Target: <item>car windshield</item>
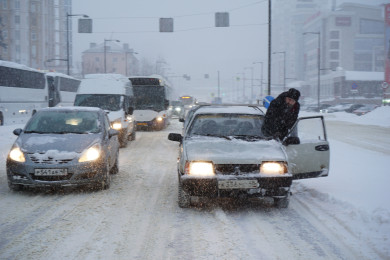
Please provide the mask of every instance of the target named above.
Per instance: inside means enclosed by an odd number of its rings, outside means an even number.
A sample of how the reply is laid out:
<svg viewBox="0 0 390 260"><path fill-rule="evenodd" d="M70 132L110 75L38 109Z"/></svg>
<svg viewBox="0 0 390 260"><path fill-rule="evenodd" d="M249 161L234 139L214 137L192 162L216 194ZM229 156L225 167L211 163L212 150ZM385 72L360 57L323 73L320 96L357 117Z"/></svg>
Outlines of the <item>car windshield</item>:
<svg viewBox="0 0 390 260"><path fill-rule="evenodd" d="M97 133L101 131L100 122L98 119L98 113L91 111L40 111L29 121L25 128L24 133L38 133L42 134L51 133L57 134L70 133L82 134L87 133Z"/></svg>
<svg viewBox="0 0 390 260"><path fill-rule="evenodd" d="M104 110L115 111L117 111L121 109L122 105L121 106L122 102L123 99L121 95L105 94L78 94L73 105L77 106L98 107Z"/></svg>
<svg viewBox="0 0 390 260"><path fill-rule="evenodd" d="M199 135L204 136L227 137L234 138L247 139L251 139L255 138L259 139L264 138L264 135L262 134L261 127L263 123L263 116L258 115L236 114L201 114L196 116L192 122L190 127L188 131L188 136L194 136Z"/></svg>

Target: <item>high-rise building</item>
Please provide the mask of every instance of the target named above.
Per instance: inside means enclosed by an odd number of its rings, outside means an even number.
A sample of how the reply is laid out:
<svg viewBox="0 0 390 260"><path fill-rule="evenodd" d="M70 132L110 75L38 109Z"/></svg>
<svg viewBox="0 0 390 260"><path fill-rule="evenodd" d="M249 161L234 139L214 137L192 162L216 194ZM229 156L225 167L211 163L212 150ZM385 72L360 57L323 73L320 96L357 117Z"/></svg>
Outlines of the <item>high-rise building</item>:
<svg viewBox="0 0 390 260"><path fill-rule="evenodd" d="M303 43L304 23L313 15L324 12L328 7L328 0L272 0L272 54L272 81L272 87L276 93L283 91L288 83L294 81L304 79L304 75L302 70L304 53L302 47Z"/></svg>
<svg viewBox="0 0 390 260"><path fill-rule="evenodd" d="M384 27L383 6L364 5L353 3L343 3L335 9L315 14L305 21L303 28L305 32L310 32L312 35L307 35L303 38L304 62L302 68L305 80L309 86L306 90L306 95L317 96L319 90L321 100L340 98L345 98L354 96L379 97L382 93L380 84L383 80L384 62ZM318 57L320 61L320 66L318 69ZM318 87L318 80L320 80L320 87Z"/></svg>
<svg viewBox="0 0 390 260"><path fill-rule="evenodd" d="M52 69L60 72L67 73L67 28L66 24L67 20L67 13L71 13L72 0L0 0L0 32L2 37L0 37L0 55L1 59L18 63L37 69ZM71 22L69 25L69 40L70 46L69 50L70 64L72 64L71 40L72 30Z"/></svg>

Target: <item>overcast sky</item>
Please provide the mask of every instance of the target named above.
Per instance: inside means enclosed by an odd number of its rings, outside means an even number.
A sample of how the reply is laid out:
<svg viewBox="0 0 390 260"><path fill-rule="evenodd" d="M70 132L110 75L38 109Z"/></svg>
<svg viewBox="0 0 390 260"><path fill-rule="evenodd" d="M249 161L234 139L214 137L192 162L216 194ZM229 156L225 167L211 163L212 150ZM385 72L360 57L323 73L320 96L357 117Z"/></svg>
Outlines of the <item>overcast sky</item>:
<svg viewBox="0 0 390 260"><path fill-rule="evenodd" d="M153 63L162 57L168 64L164 65L180 94L189 94L194 95L199 92L209 98L212 93L217 93L217 72L220 71L221 93L233 89L233 78L239 73L245 72L248 78L252 70L247 68L253 66L255 75L260 75L260 64L252 64L257 61L267 61L268 43L268 0L131 0L78 0L73 2L72 14L88 14L93 20L93 34L77 34L77 17L72 18L74 27L73 41L74 61L80 64L82 51L88 49L90 42L103 43L104 39L116 39L128 44L136 52L139 59L147 58ZM215 20L214 16L215 12L230 12L230 28L218 28L214 27ZM174 18L174 33L159 33L159 18ZM178 77L184 74L191 75L191 81L187 81ZM383 0L366 0L360 2L383 2ZM210 79L204 79L204 74L210 74ZM264 77L266 74L266 67L264 67ZM337 0L338 5L343 1Z"/></svg>

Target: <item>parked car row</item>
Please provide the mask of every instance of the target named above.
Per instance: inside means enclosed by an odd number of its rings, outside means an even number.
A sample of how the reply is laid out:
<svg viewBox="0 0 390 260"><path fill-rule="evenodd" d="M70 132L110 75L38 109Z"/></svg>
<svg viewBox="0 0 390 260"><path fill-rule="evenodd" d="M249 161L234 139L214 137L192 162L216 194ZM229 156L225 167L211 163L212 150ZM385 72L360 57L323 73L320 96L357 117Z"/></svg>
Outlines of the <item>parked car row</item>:
<svg viewBox="0 0 390 260"><path fill-rule="evenodd" d="M305 107L304 110L310 112L330 113L337 112L342 112L353 113L357 115L363 115L375 109L379 105L369 104L361 104L347 103L344 103L335 105L325 104L321 104L319 109L317 105L313 105Z"/></svg>
<svg viewBox="0 0 390 260"><path fill-rule="evenodd" d="M300 179L327 176L329 172L329 144L327 140L323 116L318 116L299 118L295 125L287 137L281 141L264 136L261 130L264 119L264 114L260 107L253 105L198 105L189 111L184 122L182 133L169 133L168 140L179 142L179 158L177 166L178 184L178 203L180 207L189 207L201 198L208 198L231 197L235 198L268 197L273 198L275 206L282 208L288 207L290 195L290 188L293 180Z"/></svg>

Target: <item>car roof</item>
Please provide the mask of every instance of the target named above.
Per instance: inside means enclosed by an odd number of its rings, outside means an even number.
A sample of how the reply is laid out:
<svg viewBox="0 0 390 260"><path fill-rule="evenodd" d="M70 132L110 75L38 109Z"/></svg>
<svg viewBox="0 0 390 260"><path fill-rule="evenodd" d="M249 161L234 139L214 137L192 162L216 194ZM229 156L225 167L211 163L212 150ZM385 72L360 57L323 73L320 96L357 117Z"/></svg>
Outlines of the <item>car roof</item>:
<svg viewBox="0 0 390 260"><path fill-rule="evenodd" d="M249 114L260 115L264 115L264 112L256 105L245 105L219 104L217 105L202 105L196 108L196 111L194 112L194 116L198 114Z"/></svg>
<svg viewBox="0 0 390 260"><path fill-rule="evenodd" d="M85 111L94 112L105 111L101 109L96 107L89 107L73 106L69 106L67 107L49 107L40 109L39 111L55 111L59 112L64 111L82 111L87 112Z"/></svg>

